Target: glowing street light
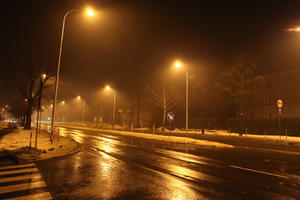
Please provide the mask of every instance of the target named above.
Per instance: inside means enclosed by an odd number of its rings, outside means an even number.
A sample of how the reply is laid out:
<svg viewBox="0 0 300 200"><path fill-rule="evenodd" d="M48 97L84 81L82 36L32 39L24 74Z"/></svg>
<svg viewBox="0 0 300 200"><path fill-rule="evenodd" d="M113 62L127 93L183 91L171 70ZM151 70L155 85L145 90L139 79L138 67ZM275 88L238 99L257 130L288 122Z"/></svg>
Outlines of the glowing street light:
<svg viewBox="0 0 300 200"><path fill-rule="evenodd" d="M294 32L300 32L300 27L293 27L295 28L291 28L287 29L287 31Z"/></svg>
<svg viewBox="0 0 300 200"><path fill-rule="evenodd" d="M185 67L184 68L186 75L186 125L185 130L186 128L186 133L188 132L189 116L189 89L189 77L188 70L187 70L185 65L184 65L178 60L174 62L174 67L178 69L179 68Z"/></svg>
<svg viewBox="0 0 300 200"><path fill-rule="evenodd" d="M182 63L178 60L176 62L175 60L174 67L177 68L181 68L182 67Z"/></svg>
<svg viewBox="0 0 300 200"><path fill-rule="evenodd" d="M113 111L112 116L113 114L112 119L112 125L114 128L115 121L115 117L116 103L116 91L113 89L108 85L106 85L105 90L108 91L113 91Z"/></svg>
<svg viewBox="0 0 300 200"><path fill-rule="evenodd" d="M55 84L55 88L54 101L52 112L51 127L51 143L54 130L55 111L55 109L57 103L58 89L60 70L61 62L62 48L64 36L65 29L65 25L66 19L71 13L78 12L82 12L82 10L72 9L74 10L68 10L70 11L66 12L63 18L61 34L60 43L59 53L57 69ZM85 13L89 16L93 16L94 14L94 12L91 8L87 9Z"/></svg>
<svg viewBox="0 0 300 200"><path fill-rule="evenodd" d="M62 105L65 109L66 113L64 116L64 118L62 118L62 121L65 121L63 119L65 118L66 121L69 117L68 118L69 114L69 105L65 102L67 101L62 100L64 101L61 101L60 105L61 103L61 107Z"/></svg>
<svg viewBox="0 0 300 200"><path fill-rule="evenodd" d="M44 82L47 77L47 75L46 74L42 74L41 77L41 78Z"/></svg>
<svg viewBox="0 0 300 200"><path fill-rule="evenodd" d="M82 101L82 114L81 119L82 117L82 122L84 122L84 118L85 106L85 101L79 94L76 98L77 101Z"/></svg>
<svg viewBox="0 0 300 200"><path fill-rule="evenodd" d="M86 14L89 16L94 16L95 13L94 12L92 9L88 8L87 10L86 8Z"/></svg>

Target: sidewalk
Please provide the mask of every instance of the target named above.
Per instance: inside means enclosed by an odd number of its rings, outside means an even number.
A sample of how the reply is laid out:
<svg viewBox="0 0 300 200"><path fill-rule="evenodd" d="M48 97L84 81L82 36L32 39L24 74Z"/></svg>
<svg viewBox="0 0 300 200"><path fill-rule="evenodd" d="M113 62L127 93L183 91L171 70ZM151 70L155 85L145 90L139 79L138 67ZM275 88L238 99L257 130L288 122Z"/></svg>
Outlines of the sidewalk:
<svg viewBox="0 0 300 200"><path fill-rule="evenodd" d="M62 137L55 137L52 145L48 133L42 131L38 134L37 143L37 149L29 148L30 144L30 136L32 132L31 147L34 147L35 143L35 130L23 130L22 128L18 128L17 130L11 133L5 135L1 138L0 143L0 151L4 152L8 152L11 156L15 158L17 162L23 163L26 162L31 162L35 160L40 160L45 159L62 156L77 152L82 148L74 141L68 138Z"/></svg>
<svg viewBox="0 0 300 200"><path fill-rule="evenodd" d="M156 133L156 134L141 132L142 133L124 131L94 128L75 126L68 126L62 125L59 127L71 128L92 131L100 131L106 133L118 134L136 137L140 137L146 139L151 139L160 140L161 137L167 137L168 141L175 142L181 142L196 143L202 145L208 144L206 145L214 146L213 144L217 144L215 146L232 147L257 148L262 148L266 150L278 151L285 152L294 152L300 155L300 137L283 136L269 135L255 135L249 134L240 136L236 133L229 133L225 131L215 130L206 130L204 135L199 131L190 131L187 133L184 131L177 130L173 131L165 131L165 133Z"/></svg>

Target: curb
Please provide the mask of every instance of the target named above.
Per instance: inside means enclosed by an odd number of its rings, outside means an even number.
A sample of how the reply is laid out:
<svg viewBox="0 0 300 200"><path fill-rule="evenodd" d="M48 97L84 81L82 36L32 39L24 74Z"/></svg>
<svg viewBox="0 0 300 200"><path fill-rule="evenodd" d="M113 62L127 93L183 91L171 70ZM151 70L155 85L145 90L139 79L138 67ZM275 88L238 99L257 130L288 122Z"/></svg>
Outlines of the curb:
<svg viewBox="0 0 300 200"><path fill-rule="evenodd" d="M65 154L60 155L46 158L41 158L29 160L25 160L20 161L20 160L17 154L16 155L13 151L9 151L7 150L5 151L11 159L11 160L17 164L22 163L22 164L25 163L36 162L40 161L45 160L56 158L63 157L67 156L72 155L79 152L83 150L84 148L81 144L69 138L67 138L63 136L60 136L71 140L72 140L72 142L76 143L75 149L74 147L73 150Z"/></svg>
<svg viewBox="0 0 300 200"><path fill-rule="evenodd" d="M62 155L50 157L48 158L38 159L33 162L48 160L49 159L51 159L60 158L72 155L82 151L84 148L81 144L78 143L74 141L76 143L77 143L77 146L75 147L79 147L78 149L76 148L76 150L68 152L68 153Z"/></svg>

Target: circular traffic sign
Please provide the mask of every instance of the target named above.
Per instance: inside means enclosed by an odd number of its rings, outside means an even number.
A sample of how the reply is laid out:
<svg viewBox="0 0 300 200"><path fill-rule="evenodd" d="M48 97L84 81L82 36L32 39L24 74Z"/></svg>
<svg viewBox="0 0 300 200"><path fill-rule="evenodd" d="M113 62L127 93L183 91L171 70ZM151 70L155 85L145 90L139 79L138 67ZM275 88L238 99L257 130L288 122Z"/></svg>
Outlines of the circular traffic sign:
<svg viewBox="0 0 300 200"><path fill-rule="evenodd" d="M175 114L172 112L168 112L167 115L167 120L170 122L174 121L175 117Z"/></svg>
<svg viewBox="0 0 300 200"><path fill-rule="evenodd" d="M283 102L280 98L279 100L278 98L277 103L278 108L282 108L283 106Z"/></svg>

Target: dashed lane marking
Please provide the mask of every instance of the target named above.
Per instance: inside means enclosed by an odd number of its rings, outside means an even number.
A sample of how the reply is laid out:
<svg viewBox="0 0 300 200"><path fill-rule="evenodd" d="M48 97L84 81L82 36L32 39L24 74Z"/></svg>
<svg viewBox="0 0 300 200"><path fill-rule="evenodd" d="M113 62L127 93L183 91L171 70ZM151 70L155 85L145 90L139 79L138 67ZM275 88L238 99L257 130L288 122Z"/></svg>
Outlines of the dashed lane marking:
<svg viewBox="0 0 300 200"><path fill-rule="evenodd" d="M266 172L258 170L251 169L237 166L233 165L228 166L230 167L240 169L253 172L267 175L272 176L278 177L280 178L289 179L289 177L287 176L282 175L273 173Z"/></svg>

